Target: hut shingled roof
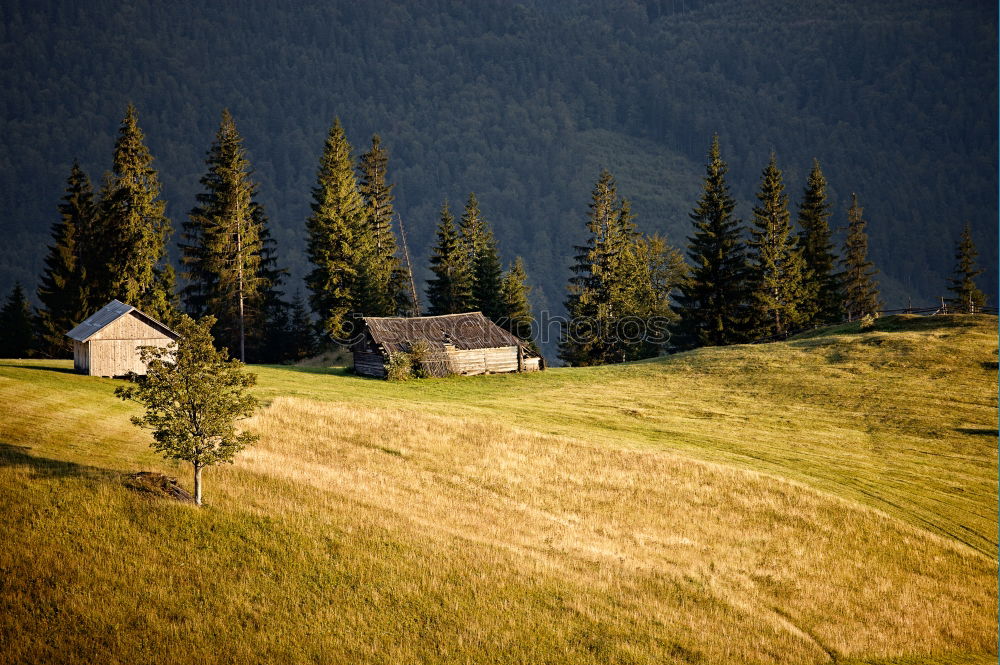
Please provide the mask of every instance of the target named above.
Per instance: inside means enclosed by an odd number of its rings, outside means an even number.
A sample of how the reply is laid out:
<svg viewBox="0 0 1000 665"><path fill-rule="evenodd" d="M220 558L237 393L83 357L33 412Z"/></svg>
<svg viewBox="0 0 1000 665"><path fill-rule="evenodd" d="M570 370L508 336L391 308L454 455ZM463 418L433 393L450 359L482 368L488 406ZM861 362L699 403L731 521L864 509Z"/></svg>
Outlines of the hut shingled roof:
<svg viewBox="0 0 1000 665"><path fill-rule="evenodd" d="M446 344L452 344L456 349L465 350L519 346L526 349L524 342L486 317L480 311L456 314L416 317L362 317L374 342L389 353L410 351L412 343L419 340L425 342L432 351L443 351Z"/></svg>

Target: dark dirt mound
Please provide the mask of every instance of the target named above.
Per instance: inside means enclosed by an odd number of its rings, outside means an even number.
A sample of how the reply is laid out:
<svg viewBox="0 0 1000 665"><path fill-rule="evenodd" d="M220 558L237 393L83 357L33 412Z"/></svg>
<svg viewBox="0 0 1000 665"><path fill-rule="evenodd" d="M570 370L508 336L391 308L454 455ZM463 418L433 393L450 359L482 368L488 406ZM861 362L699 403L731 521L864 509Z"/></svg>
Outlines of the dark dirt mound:
<svg viewBox="0 0 1000 665"><path fill-rule="evenodd" d="M128 475L125 485L130 489L157 497L174 499L179 501L193 503L194 499L192 495L178 485L177 480L160 473L143 471Z"/></svg>

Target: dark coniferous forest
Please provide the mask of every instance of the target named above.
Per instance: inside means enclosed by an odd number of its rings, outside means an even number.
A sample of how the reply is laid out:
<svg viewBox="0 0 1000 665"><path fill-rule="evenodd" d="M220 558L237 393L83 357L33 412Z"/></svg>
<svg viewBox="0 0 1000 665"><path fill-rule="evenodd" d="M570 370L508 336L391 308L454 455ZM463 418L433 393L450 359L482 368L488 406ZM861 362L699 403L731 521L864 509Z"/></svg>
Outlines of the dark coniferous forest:
<svg viewBox="0 0 1000 665"><path fill-rule="evenodd" d="M603 168L614 173L620 195L629 199L639 232L661 234L682 250L693 231L689 215L702 191L705 156L713 135L718 133L739 219L751 221L762 169L775 152L792 211L797 210L815 157L823 165L835 245L841 247L853 192L863 201L870 251L887 308L936 303L947 291L956 246L966 224L988 278L979 280L990 304L996 305L997 79L996 3L985 2L792 2L712 0L461 2L328 2L282 6L267 2L78 3L35 0L0 5L3 137L0 141L0 293L7 294L17 280L33 298L74 159L99 188L128 102L136 104L175 233L168 244L176 264L181 226L195 202L223 107L236 119L258 188L255 196L267 213L280 264L291 272L284 291L301 292L307 272L306 225L324 139L337 115L358 158L377 132L388 155L388 179L406 228L421 298L443 200L451 201L456 212L472 191L496 236L504 269L521 255L534 309L561 313L575 247L585 242L591 189Z"/></svg>

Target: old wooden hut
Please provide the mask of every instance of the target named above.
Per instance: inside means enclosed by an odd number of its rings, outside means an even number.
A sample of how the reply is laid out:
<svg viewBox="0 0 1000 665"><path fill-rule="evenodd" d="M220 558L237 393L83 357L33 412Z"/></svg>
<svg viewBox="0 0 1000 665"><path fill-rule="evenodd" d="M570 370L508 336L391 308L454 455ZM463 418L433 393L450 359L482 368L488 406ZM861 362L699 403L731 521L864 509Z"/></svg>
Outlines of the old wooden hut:
<svg viewBox="0 0 1000 665"><path fill-rule="evenodd" d="M116 300L112 301L67 333L74 343L74 369L79 372L95 376L122 376L131 371L145 375L146 369L139 356L139 346L167 346L178 338L177 334L158 321L146 315L132 306Z"/></svg>
<svg viewBox="0 0 1000 665"><path fill-rule="evenodd" d="M405 353L418 356L423 369L432 376L443 376L451 374L472 375L480 374L536 371L544 368L544 360L531 350L525 342L499 326L479 312L419 317L363 317L363 327L352 349L355 371L362 375L383 378L387 376L387 364L394 353Z"/></svg>

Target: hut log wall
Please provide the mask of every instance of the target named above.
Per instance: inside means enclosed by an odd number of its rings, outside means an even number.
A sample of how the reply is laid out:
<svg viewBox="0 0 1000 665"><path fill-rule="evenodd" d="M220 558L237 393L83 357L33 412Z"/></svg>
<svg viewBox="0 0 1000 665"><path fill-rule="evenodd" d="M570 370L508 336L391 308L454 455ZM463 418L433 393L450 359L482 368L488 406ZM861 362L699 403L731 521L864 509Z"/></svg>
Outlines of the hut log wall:
<svg viewBox="0 0 1000 665"><path fill-rule="evenodd" d="M173 342L169 337L136 340L132 339L121 339L91 340L84 344L88 347L87 353L89 374L97 376L121 376L131 371L141 375L146 374L146 366L141 360L139 354L139 346L167 346Z"/></svg>
<svg viewBox="0 0 1000 665"><path fill-rule="evenodd" d="M146 374L146 368L139 358L139 346L156 346L165 347L174 342L163 330L151 325L132 313L128 313L97 332L81 345L82 358L85 358L85 366L80 370L95 376L122 376L131 371L141 375Z"/></svg>
<svg viewBox="0 0 1000 665"><path fill-rule="evenodd" d="M387 374L384 357L379 353L370 353L354 351L353 358L355 372L361 375L381 378L385 378Z"/></svg>
<svg viewBox="0 0 1000 665"><path fill-rule="evenodd" d="M508 347L466 350L448 350L448 356L451 371L457 374L468 375L474 375L488 373L495 373L518 372L518 366L517 347L511 346Z"/></svg>

